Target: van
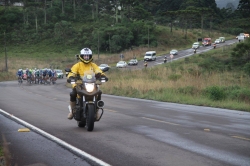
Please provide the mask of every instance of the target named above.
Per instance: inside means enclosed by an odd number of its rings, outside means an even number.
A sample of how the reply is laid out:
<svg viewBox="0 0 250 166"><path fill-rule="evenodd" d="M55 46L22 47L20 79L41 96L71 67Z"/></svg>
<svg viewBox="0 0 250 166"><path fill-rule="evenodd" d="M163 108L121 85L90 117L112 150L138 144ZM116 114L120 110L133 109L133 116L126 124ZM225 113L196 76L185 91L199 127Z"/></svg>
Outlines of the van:
<svg viewBox="0 0 250 166"><path fill-rule="evenodd" d="M144 61L150 61L154 60L155 62L156 58L156 51L149 51L147 52L146 52L144 57Z"/></svg>
<svg viewBox="0 0 250 166"><path fill-rule="evenodd" d="M225 37L219 37L220 42L222 43L223 42L224 44L225 40Z"/></svg>
<svg viewBox="0 0 250 166"><path fill-rule="evenodd" d="M204 38L202 44L204 46L211 46L212 42L211 38Z"/></svg>

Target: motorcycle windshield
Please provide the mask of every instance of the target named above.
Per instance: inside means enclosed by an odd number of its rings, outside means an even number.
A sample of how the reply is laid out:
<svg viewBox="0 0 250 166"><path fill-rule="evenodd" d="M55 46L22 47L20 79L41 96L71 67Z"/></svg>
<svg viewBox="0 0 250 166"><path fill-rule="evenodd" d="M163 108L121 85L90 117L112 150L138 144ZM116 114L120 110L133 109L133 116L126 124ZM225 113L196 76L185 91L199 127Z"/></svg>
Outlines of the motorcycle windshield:
<svg viewBox="0 0 250 166"><path fill-rule="evenodd" d="M82 78L83 82L90 83L92 83L96 81L95 74L92 70L88 70L90 71L86 71L85 70L84 75Z"/></svg>

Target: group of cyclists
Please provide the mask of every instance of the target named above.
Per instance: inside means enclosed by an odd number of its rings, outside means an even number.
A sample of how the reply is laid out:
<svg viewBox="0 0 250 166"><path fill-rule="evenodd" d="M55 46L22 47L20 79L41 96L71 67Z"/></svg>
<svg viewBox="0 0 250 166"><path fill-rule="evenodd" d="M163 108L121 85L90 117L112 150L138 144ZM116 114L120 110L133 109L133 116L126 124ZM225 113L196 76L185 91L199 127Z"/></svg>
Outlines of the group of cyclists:
<svg viewBox="0 0 250 166"><path fill-rule="evenodd" d="M38 68L31 69L27 68L26 70L20 69L17 71L16 75L18 79L18 83L23 83L23 80L26 80L30 85L31 83L38 84L48 84L52 83L55 84L55 82L57 79L57 74L55 70L53 69L46 69L48 68L42 69L36 69Z"/></svg>

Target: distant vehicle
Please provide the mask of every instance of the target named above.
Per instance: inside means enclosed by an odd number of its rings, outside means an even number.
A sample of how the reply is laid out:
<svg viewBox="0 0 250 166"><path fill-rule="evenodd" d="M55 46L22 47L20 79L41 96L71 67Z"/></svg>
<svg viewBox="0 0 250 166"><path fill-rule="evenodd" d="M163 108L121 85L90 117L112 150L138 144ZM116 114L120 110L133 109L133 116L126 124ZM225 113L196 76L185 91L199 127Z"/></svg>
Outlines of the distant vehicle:
<svg viewBox="0 0 250 166"><path fill-rule="evenodd" d="M100 64L99 67L103 72L105 72L109 70L110 68L111 67L107 64Z"/></svg>
<svg viewBox="0 0 250 166"><path fill-rule="evenodd" d="M124 61L119 61L116 65L117 68L123 68L127 67L127 63Z"/></svg>
<svg viewBox="0 0 250 166"><path fill-rule="evenodd" d="M237 39L244 37L244 33L240 33L240 34L236 36L236 40Z"/></svg>
<svg viewBox="0 0 250 166"><path fill-rule="evenodd" d="M203 42L202 43L203 46L211 46L212 42L211 38L204 38Z"/></svg>
<svg viewBox="0 0 250 166"><path fill-rule="evenodd" d="M172 49L170 52L170 54L175 55L179 54L177 53L179 52L175 49Z"/></svg>
<svg viewBox="0 0 250 166"><path fill-rule="evenodd" d="M56 69L55 71L57 75L57 78L63 78L64 76L64 74L62 70Z"/></svg>
<svg viewBox="0 0 250 166"><path fill-rule="evenodd" d="M244 33L244 37L247 38L248 37L249 39L249 34Z"/></svg>
<svg viewBox="0 0 250 166"><path fill-rule="evenodd" d="M244 37L245 38L249 38L249 34L244 33L240 33L237 37L236 35L236 39L240 39L238 38L242 39Z"/></svg>
<svg viewBox="0 0 250 166"><path fill-rule="evenodd" d="M216 39L215 42L217 44L221 43L220 42L220 39Z"/></svg>
<svg viewBox="0 0 250 166"><path fill-rule="evenodd" d="M138 60L136 59L131 59L128 63L128 65L137 65L138 64Z"/></svg>
<svg viewBox="0 0 250 166"><path fill-rule="evenodd" d="M220 42L223 43L225 42L225 37L219 37Z"/></svg>
<svg viewBox="0 0 250 166"><path fill-rule="evenodd" d="M144 57L144 61L150 61L154 60L155 62L156 58L156 51L149 51L147 52L146 52Z"/></svg>
<svg viewBox="0 0 250 166"><path fill-rule="evenodd" d="M200 47L200 43L199 42L195 42L194 44L193 42L192 48L194 49L198 49Z"/></svg>

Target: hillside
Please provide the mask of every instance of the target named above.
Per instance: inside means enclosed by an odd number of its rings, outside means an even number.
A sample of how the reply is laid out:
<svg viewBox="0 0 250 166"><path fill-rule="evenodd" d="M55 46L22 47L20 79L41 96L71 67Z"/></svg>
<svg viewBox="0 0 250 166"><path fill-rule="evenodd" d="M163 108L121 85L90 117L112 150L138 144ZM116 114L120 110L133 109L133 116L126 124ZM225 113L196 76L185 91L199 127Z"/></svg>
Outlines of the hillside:
<svg viewBox="0 0 250 166"><path fill-rule="evenodd" d="M69 67L75 63L74 55L79 53L81 48L76 47L72 46L58 45L49 44L49 43L45 41L40 43L27 45L23 44L17 45L6 45L7 62L9 74L0 74L0 80L11 80L15 79L15 73L18 68L26 69L27 68L58 68L63 69ZM128 60L134 56L134 55L138 58L143 58L145 51L152 50L156 50L159 55L161 54L168 53L172 48L181 49L185 49L190 48L193 42L197 41L201 34L199 29L188 30L186 35L181 29L175 29L171 33L169 27L159 25L156 28L157 33L156 36L158 44L156 48L149 45L149 49L147 46L141 47L134 47L133 49L125 50L121 52L114 53L107 52L99 54L99 61L98 58L98 52L94 51L94 57L95 61L99 64L103 63L107 63L111 65L115 65L119 58L120 53L123 53L125 56L125 60ZM203 34L209 36L214 40L220 36L225 36L227 40L235 37L235 36L215 31L204 31ZM0 68L4 72L6 66L5 59L5 52L4 47L0 47Z"/></svg>

